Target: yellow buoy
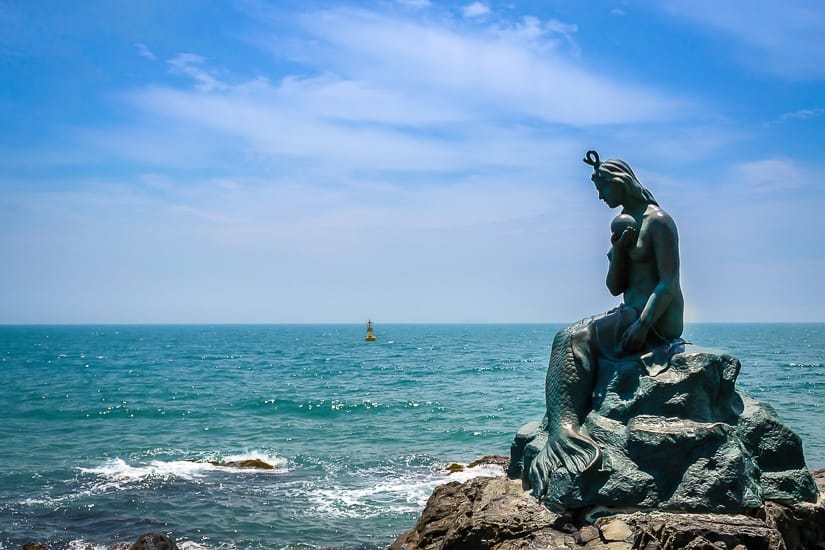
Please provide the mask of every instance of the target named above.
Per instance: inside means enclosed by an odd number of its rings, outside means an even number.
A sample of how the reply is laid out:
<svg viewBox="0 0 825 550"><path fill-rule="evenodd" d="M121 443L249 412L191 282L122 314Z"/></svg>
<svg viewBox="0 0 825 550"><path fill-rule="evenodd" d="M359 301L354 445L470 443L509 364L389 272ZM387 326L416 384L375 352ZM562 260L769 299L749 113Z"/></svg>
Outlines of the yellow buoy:
<svg viewBox="0 0 825 550"><path fill-rule="evenodd" d="M373 332L373 328L372 323L371 321L368 321L367 330L365 338L366 341L374 341L377 339Z"/></svg>

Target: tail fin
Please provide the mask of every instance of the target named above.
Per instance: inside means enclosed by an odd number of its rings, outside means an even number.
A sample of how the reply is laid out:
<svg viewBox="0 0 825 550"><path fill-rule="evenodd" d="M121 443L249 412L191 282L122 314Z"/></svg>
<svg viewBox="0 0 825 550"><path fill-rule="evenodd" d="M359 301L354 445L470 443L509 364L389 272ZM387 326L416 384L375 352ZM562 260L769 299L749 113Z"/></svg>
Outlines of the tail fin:
<svg viewBox="0 0 825 550"><path fill-rule="evenodd" d="M565 481L564 485L599 466L601 458L601 453L597 445L590 439L571 429L566 429L555 437L551 436L546 445L531 463L529 475L533 495L538 499L542 499L550 493L550 486L554 485L554 481Z"/></svg>

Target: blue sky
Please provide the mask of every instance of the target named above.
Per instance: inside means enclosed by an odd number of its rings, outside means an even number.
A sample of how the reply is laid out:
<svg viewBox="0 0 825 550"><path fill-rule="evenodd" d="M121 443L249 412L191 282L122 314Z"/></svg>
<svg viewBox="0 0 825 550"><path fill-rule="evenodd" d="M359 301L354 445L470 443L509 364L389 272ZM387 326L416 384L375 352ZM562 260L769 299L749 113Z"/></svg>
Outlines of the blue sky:
<svg viewBox="0 0 825 550"><path fill-rule="evenodd" d="M581 157L587 149L627 160L679 226L687 321L825 321L825 179L821 149L825 134L825 10L817 0L777 2L763 0L456 2L409 0L353 2L246 1L0 2L0 323L92 323L381 322L569 322L616 305L604 286L611 211L598 200Z"/></svg>

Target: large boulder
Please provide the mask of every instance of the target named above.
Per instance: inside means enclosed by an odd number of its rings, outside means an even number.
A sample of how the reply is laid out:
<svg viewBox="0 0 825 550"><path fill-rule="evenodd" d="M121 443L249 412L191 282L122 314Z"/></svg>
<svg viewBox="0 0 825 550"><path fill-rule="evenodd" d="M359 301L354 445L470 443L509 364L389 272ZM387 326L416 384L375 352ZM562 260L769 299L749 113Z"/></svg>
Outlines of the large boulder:
<svg viewBox="0 0 825 550"><path fill-rule="evenodd" d="M727 354L687 346L684 350L669 357L650 355L617 360L600 359L592 397L592 408L580 430L598 445L601 451L600 467L577 477L565 476L549 485L545 500L566 509L591 506L657 508L674 510L732 512L759 508L765 500L788 503L817 501L817 491L814 481L805 465L801 439L780 422L773 408L752 399L735 386L741 362ZM547 441L539 422L529 422L518 431L511 448L510 475L530 485L529 464Z"/></svg>
<svg viewBox="0 0 825 550"><path fill-rule="evenodd" d="M825 549L825 508L824 504L799 503L788 505L769 501L746 514L683 513L660 511L615 513L599 508L583 509L559 514L550 511L521 486L521 482L504 477L488 478L478 477L464 483L452 482L436 488L415 526L403 534L390 546L390 550L526 550L556 548L562 549L671 550L687 548L697 550L804 550ZM820 491L825 491L825 469L815 473Z"/></svg>

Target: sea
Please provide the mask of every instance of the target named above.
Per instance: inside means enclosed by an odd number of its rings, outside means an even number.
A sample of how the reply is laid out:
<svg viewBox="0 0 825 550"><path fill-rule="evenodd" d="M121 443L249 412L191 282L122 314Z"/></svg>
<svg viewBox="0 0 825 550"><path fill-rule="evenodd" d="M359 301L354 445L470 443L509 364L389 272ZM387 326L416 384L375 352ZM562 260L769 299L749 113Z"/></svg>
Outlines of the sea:
<svg viewBox="0 0 825 550"><path fill-rule="evenodd" d="M38 541L53 549L101 549L118 542L132 542L144 532L167 533L185 549L384 549L402 532L412 527L434 488L443 483L502 473L498 466L484 466L451 473L445 468L452 463L466 464L485 455L508 455L512 436L523 422L540 419L544 410L544 381L553 335L562 325L375 324L377 342L364 341L365 325L282 325L0 326L0 549L19 549L25 542ZM730 352L742 362L739 385L757 399L769 403L803 440L809 468L825 468L825 324L691 324L683 336L693 343ZM274 466L268 470L222 467L210 463L257 459Z"/></svg>

